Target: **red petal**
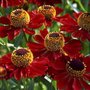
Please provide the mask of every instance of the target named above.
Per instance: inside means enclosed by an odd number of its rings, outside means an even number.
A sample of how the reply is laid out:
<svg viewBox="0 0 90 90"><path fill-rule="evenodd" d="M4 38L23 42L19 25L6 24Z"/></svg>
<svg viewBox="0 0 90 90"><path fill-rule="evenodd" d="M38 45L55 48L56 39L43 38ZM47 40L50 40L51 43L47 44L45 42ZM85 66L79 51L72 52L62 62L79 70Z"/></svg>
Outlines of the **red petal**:
<svg viewBox="0 0 90 90"><path fill-rule="evenodd" d="M59 59L57 60L52 63L52 67L57 70L65 70L66 66L64 62L61 60Z"/></svg>
<svg viewBox="0 0 90 90"><path fill-rule="evenodd" d="M47 63L48 64L48 60L46 58L41 58L36 60L33 60L33 62L30 64L30 73L29 74L30 77L37 77L37 76L41 76L44 75L46 73L46 71L48 69ZM46 62L45 62L46 59ZM42 60L41 59L42 59ZM39 61L40 60L40 61Z"/></svg>
<svg viewBox="0 0 90 90"><path fill-rule="evenodd" d="M44 45L44 39L39 35L35 35L34 39L39 43L43 45Z"/></svg>
<svg viewBox="0 0 90 90"><path fill-rule="evenodd" d="M73 87L74 90L82 90L82 87L78 79L74 78Z"/></svg>
<svg viewBox="0 0 90 90"><path fill-rule="evenodd" d="M83 60L86 65L86 70L88 74L90 71L90 56L87 57L83 59Z"/></svg>
<svg viewBox="0 0 90 90"><path fill-rule="evenodd" d="M14 76L16 80L20 80L21 78L21 71L18 67L18 69L14 71Z"/></svg>
<svg viewBox="0 0 90 90"><path fill-rule="evenodd" d="M42 26L45 21L45 17L41 14L36 11L32 11L30 14L31 19L29 24L29 28L38 28Z"/></svg>
<svg viewBox="0 0 90 90"><path fill-rule="evenodd" d="M5 24L10 24L10 20L6 17L2 16L1 18L0 16L0 23Z"/></svg>
<svg viewBox="0 0 90 90"><path fill-rule="evenodd" d="M90 74L88 73L89 74L85 74L84 77L86 80L90 82Z"/></svg>
<svg viewBox="0 0 90 90"><path fill-rule="evenodd" d="M23 68L21 71L21 75L23 78L27 78L28 74L28 68Z"/></svg>
<svg viewBox="0 0 90 90"><path fill-rule="evenodd" d="M64 46L63 50L64 49L67 54L71 57L76 57L80 55L80 51L82 48L81 42L78 40L73 40L69 42Z"/></svg>
<svg viewBox="0 0 90 90"><path fill-rule="evenodd" d="M80 28L78 26L72 25L74 26L70 25L63 25L61 28L62 31L65 31L71 33L75 32Z"/></svg>
<svg viewBox="0 0 90 90"><path fill-rule="evenodd" d="M68 77L67 72L62 72L60 73L59 74L54 76L55 81L56 80L61 80L59 81L63 80L67 75ZM58 70L58 72L59 72L59 71Z"/></svg>
<svg viewBox="0 0 90 90"><path fill-rule="evenodd" d="M73 80L74 82L73 78L71 79L70 77L70 80L69 80L65 89L68 90L74 90L72 86L73 84Z"/></svg>
<svg viewBox="0 0 90 90"><path fill-rule="evenodd" d="M35 31L34 30L30 30L26 28L24 28L24 32L25 32L30 35L31 35L35 34Z"/></svg>
<svg viewBox="0 0 90 90"><path fill-rule="evenodd" d="M15 39L14 38L14 31L12 30L10 30L7 35L8 35L8 39L11 40Z"/></svg>
<svg viewBox="0 0 90 90"><path fill-rule="evenodd" d="M78 19L78 18L82 13L80 11L79 13L75 13L73 14L76 19Z"/></svg>
<svg viewBox="0 0 90 90"><path fill-rule="evenodd" d="M87 39L90 41L90 33L87 33L89 32L83 29L80 30L75 31L77 32L72 33L73 38L74 37L81 38L83 41Z"/></svg>
<svg viewBox="0 0 90 90"><path fill-rule="evenodd" d="M67 85L69 78L67 78L69 77L65 78L61 80L57 81L57 85L60 90L64 89Z"/></svg>
<svg viewBox="0 0 90 90"><path fill-rule="evenodd" d="M44 46L38 43L30 42L27 43L27 44L32 51L37 51L38 49L38 51L45 48L44 47Z"/></svg>
<svg viewBox="0 0 90 90"><path fill-rule="evenodd" d="M63 24L64 25L66 25L69 26L67 25L74 26L76 25L77 27L77 22L68 14L65 15L61 17L57 17L57 21ZM69 20L69 24L68 22Z"/></svg>
<svg viewBox="0 0 90 90"><path fill-rule="evenodd" d="M10 28L7 26L0 26L0 37L2 37L2 38L7 36L7 30Z"/></svg>
<svg viewBox="0 0 90 90"><path fill-rule="evenodd" d="M0 64L4 64L11 63L11 54L6 54L8 55L4 55L1 59L0 57L1 61L0 59Z"/></svg>
<svg viewBox="0 0 90 90"><path fill-rule="evenodd" d="M56 11L56 15L61 14L59 13L63 12L63 9L58 7L55 7Z"/></svg>
<svg viewBox="0 0 90 90"><path fill-rule="evenodd" d="M40 30L40 33L43 38L46 38L44 37L48 34L48 30L46 29L42 30Z"/></svg>
<svg viewBox="0 0 90 90"><path fill-rule="evenodd" d="M10 64L6 64L6 68L10 71L11 71L15 70L15 66L11 63Z"/></svg>
<svg viewBox="0 0 90 90"><path fill-rule="evenodd" d="M50 27L52 25L52 21L47 19L46 18L45 25L45 26Z"/></svg>
<svg viewBox="0 0 90 90"><path fill-rule="evenodd" d="M90 86L86 81L82 80L81 81L81 82L83 86L84 89L86 90L90 90Z"/></svg>

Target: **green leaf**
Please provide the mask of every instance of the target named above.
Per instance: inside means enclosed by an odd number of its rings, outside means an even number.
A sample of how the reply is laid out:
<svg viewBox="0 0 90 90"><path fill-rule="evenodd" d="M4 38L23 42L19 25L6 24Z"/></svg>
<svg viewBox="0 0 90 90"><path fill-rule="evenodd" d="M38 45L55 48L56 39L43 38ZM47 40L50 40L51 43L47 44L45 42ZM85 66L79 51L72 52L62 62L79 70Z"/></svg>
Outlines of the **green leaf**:
<svg viewBox="0 0 90 90"><path fill-rule="evenodd" d="M2 80L0 80L0 89L2 86Z"/></svg>

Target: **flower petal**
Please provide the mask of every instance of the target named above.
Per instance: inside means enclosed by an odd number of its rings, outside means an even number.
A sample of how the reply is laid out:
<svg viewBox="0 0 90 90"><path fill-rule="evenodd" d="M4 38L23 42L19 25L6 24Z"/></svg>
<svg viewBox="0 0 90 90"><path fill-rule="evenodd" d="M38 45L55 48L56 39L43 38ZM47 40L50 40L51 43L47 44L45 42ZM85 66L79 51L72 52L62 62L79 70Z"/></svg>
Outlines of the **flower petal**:
<svg viewBox="0 0 90 90"><path fill-rule="evenodd" d="M83 61L85 63L86 67L86 71L89 72L90 72L90 56L88 56L84 58Z"/></svg>
<svg viewBox="0 0 90 90"><path fill-rule="evenodd" d="M44 39L39 35L35 35L34 38L37 42L43 45L44 45Z"/></svg>
<svg viewBox="0 0 90 90"><path fill-rule="evenodd" d="M65 52L71 57L76 57L80 55L80 51L82 48L81 42L78 40L72 40L70 41L65 45L63 49L64 49Z"/></svg>
<svg viewBox="0 0 90 90"><path fill-rule="evenodd" d="M10 24L10 20L6 17L2 16L1 18L0 16L0 23L5 24Z"/></svg>
<svg viewBox="0 0 90 90"><path fill-rule="evenodd" d="M15 39L14 38L14 32L15 31L11 30L6 34L8 35L8 39L11 40Z"/></svg>
<svg viewBox="0 0 90 90"><path fill-rule="evenodd" d="M67 77L61 80L58 80L57 83L58 88L61 90L65 88L68 82L69 78Z"/></svg>
<svg viewBox="0 0 90 90"><path fill-rule="evenodd" d="M20 80L21 78L21 72L20 67L18 70L17 68L14 72L14 76L16 80Z"/></svg>
<svg viewBox="0 0 90 90"><path fill-rule="evenodd" d="M0 26L0 37L4 38L5 37L7 36L7 30L9 30L9 27L7 26Z"/></svg>
<svg viewBox="0 0 90 90"><path fill-rule="evenodd" d="M33 29L41 27L45 21L45 17L43 15L36 11L32 11L31 13L30 11L30 15L31 19L30 22L28 26L30 27L28 28L35 28Z"/></svg>
<svg viewBox="0 0 90 90"><path fill-rule="evenodd" d="M43 38L46 38L44 37L48 34L48 30L46 29L42 30L40 30L40 33Z"/></svg>
<svg viewBox="0 0 90 90"><path fill-rule="evenodd" d="M38 43L30 42L27 43L27 44L32 51L36 51L44 48L44 46Z"/></svg>
<svg viewBox="0 0 90 90"><path fill-rule="evenodd" d="M61 14L59 13L63 12L63 9L58 7L55 7L56 11L56 15Z"/></svg>
<svg viewBox="0 0 90 90"><path fill-rule="evenodd" d="M86 81L82 80L81 81L81 82L83 86L84 89L86 90L90 90L90 86Z"/></svg>
<svg viewBox="0 0 90 90"><path fill-rule="evenodd" d="M30 65L30 70L29 77L34 77L41 76L45 74L48 68L47 64L48 66L48 59L46 58L38 58L34 60L33 61Z"/></svg>
<svg viewBox="0 0 90 90"><path fill-rule="evenodd" d="M78 79L74 78L73 87L74 90L82 90L82 87Z"/></svg>
<svg viewBox="0 0 90 90"><path fill-rule="evenodd" d="M36 34L35 33L35 31L34 30L30 30L26 28L24 28L24 32L30 35Z"/></svg>

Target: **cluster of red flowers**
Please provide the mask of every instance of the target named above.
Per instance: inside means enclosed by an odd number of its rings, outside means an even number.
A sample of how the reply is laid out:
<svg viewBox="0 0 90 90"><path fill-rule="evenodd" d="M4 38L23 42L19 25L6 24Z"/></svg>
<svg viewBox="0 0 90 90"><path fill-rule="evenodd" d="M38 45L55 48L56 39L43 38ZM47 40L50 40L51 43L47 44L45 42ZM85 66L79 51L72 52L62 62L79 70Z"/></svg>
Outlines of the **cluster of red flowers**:
<svg viewBox="0 0 90 90"><path fill-rule="evenodd" d="M17 80L19 80L23 78L32 78L40 76L50 75L52 79L56 80L57 81L57 85L60 90L64 89L65 90L80 90L84 88L86 90L90 90L90 86L88 82L89 80L90 82L90 64L89 66L90 60L90 56L86 56L81 52L83 48L82 45L82 41L88 39L86 40L90 40L90 24L89 26L90 18L90 13L74 13L74 17L73 17L68 14L64 15L65 16L60 16L60 13L64 11L59 7L55 7L54 3L55 4L61 3L61 1L51 0L50 1L44 0L45 1L39 0L0 0L0 4L2 8L11 7L15 7L12 12L8 15L4 16L0 16L0 36L2 39L5 38L10 41L16 40L16 37L22 34L22 33L27 36L26 38L25 47L21 47L16 49L13 51L8 53L0 58L0 78L3 79L10 79L13 77ZM27 11L20 7L24 7L19 5L25 5L22 3L33 3L39 5L38 9L33 10L31 11L27 10ZM61 25L56 24L60 27L60 30L56 30L52 32L51 32L49 28L53 26L53 22L58 23ZM59 32L54 32L57 31Z"/></svg>

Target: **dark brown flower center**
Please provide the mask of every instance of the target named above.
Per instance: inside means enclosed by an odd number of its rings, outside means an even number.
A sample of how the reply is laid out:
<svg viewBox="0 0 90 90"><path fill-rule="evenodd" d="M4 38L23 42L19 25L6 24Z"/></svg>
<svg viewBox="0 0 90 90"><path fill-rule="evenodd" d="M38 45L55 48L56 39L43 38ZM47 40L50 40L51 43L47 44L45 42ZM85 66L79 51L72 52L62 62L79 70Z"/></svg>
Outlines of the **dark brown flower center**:
<svg viewBox="0 0 90 90"><path fill-rule="evenodd" d="M25 55L28 51L25 49L19 49L16 51L16 55Z"/></svg>
<svg viewBox="0 0 90 90"><path fill-rule="evenodd" d="M84 64L79 60L73 60L72 62L71 60L69 66L74 70L80 71L84 69Z"/></svg>
<svg viewBox="0 0 90 90"><path fill-rule="evenodd" d="M84 72L85 74L86 69L86 65L84 64L85 63L79 60L71 60L73 61L69 61L66 65L66 69L69 74L70 75L75 77L79 77L83 76Z"/></svg>
<svg viewBox="0 0 90 90"><path fill-rule="evenodd" d="M59 37L59 34L57 33L53 33L48 36L50 37Z"/></svg>

